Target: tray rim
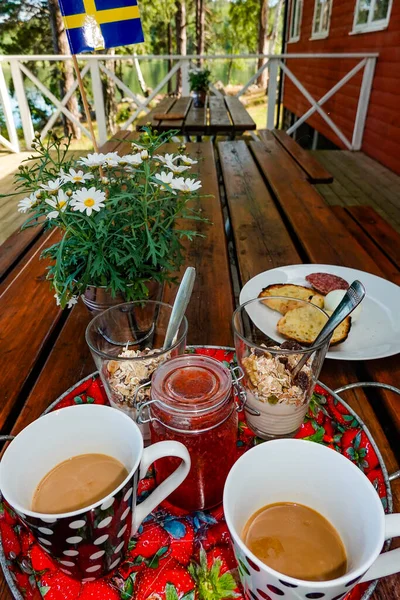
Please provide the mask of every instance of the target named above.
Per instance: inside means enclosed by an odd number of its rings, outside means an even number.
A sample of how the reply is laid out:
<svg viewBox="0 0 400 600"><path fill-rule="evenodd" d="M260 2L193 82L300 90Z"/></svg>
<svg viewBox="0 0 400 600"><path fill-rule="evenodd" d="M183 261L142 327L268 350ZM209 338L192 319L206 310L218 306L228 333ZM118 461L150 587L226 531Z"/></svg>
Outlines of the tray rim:
<svg viewBox="0 0 400 600"><path fill-rule="evenodd" d="M384 477L387 495L388 509L390 515L393 511L393 498L387 469L380 451L372 435L362 419L358 415L343 399L326 385L319 381L317 383L345 406L348 411L356 418L362 427L373 447L378 457L380 466ZM22 595L11 575L7 565L0 534L0 565L9 588L14 597L14 600L24 600ZM68 395L78 386L90 379L96 376L100 376L97 370L78 381L51 403L40 416L43 416L51 411ZM207 348L219 350L221 349L229 352L235 352L235 348L230 346L210 345L203 345L188 345L186 349ZM371 582L360 600L369 600L374 592L379 580L378 579ZM388 539L384 546L385 550L389 549L391 541ZM2 495L0 491L0 501L2 501Z"/></svg>

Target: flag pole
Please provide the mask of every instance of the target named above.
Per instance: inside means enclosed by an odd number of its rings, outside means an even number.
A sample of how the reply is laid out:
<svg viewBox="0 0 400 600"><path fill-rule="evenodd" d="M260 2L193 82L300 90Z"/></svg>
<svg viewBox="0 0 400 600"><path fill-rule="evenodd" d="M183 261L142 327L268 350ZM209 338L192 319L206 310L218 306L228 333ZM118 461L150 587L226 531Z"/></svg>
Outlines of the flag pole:
<svg viewBox="0 0 400 600"><path fill-rule="evenodd" d="M90 110L87 99L86 92L84 88L83 81L81 77L80 71L77 59L75 54L71 54L73 62L82 99L85 113L91 136L94 149L97 154L98 152L98 146L93 127L93 124L91 119Z"/></svg>

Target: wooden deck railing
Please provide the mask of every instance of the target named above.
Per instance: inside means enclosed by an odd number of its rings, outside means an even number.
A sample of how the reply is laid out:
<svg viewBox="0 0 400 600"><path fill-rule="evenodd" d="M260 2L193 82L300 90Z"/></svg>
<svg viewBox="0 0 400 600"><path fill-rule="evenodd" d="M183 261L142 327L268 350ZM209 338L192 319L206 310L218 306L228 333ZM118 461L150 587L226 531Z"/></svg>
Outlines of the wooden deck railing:
<svg viewBox="0 0 400 600"><path fill-rule="evenodd" d="M378 54L372 53L349 53L311 54L292 53L268 55L253 54L221 55L141 55L78 55L78 59L83 66L81 72L82 78L90 76L98 131L98 141L101 146L108 138L105 109L101 80L101 73L112 79L123 93L130 98L135 108L133 112L121 127L126 130L142 111L149 112L149 104L179 70L182 76L182 95L189 95L189 71L192 64L203 58L208 61L223 60L229 61L240 60L253 60L264 57L265 61L261 67L236 94L237 98L243 95L265 69L269 70L266 127L272 130L275 126L278 80L283 75L288 77L311 104L311 108L294 123L287 133L292 133L315 112L319 113L349 150L359 150L361 146L376 62ZM15 104L19 113L26 147L31 149L34 133L31 113L27 99L24 78L34 84L39 91L54 105L54 110L45 126L40 133L43 139L61 114L77 124L84 135L90 137L88 129L65 107L78 86L77 80L62 99L57 98L38 77L27 66L27 62L60 62L71 60L69 55L0 55L0 99L8 133L8 139L0 135L0 144L14 152L20 152L19 144L13 110L12 96L5 79L2 65L9 64L15 93ZM287 66L286 59L294 60L335 59L356 59L358 63L320 99L315 99ZM114 73L105 66L105 61L128 61L152 61L157 60L172 61L174 65L144 100L140 98ZM335 123L333 118L325 112L322 106L331 97L357 73L362 70L363 74L352 138L350 141ZM221 95L215 86L211 86L211 94Z"/></svg>

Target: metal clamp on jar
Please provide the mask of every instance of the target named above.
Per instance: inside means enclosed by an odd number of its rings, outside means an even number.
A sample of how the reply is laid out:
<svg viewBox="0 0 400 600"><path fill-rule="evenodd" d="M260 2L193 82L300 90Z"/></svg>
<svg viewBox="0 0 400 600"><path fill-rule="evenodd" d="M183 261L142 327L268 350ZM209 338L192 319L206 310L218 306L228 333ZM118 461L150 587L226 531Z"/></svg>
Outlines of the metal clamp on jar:
<svg viewBox="0 0 400 600"><path fill-rule="evenodd" d="M201 510L215 506L221 502L225 480L237 457L236 443L238 418L233 395L231 372L224 364L210 357L195 354L191 354L172 359L159 367L153 375L151 383L151 399L140 406L137 421L142 424L149 423L152 443L164 440L176 440L182 442L188 449L191 456L192 465L189 475L183 483L169 498L172 503L187 510ZM171 457L155 462L157 484L166 479L179 463L179 459Z"/></svg>

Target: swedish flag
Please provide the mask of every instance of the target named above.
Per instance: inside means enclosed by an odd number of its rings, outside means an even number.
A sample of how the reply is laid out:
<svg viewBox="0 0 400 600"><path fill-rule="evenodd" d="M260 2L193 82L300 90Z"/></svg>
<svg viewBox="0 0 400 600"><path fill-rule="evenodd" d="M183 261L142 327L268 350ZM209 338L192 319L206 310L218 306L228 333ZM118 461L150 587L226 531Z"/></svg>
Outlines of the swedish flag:
<svg viewBox="0 0 400 600"><path fill-rule="evenodd" d="M72 54L77 54L81 52L139 43L144 41L137 0L59 0L62 15Z"/></svg>

